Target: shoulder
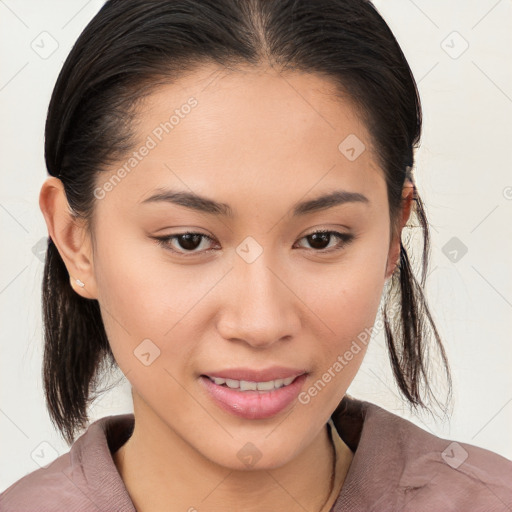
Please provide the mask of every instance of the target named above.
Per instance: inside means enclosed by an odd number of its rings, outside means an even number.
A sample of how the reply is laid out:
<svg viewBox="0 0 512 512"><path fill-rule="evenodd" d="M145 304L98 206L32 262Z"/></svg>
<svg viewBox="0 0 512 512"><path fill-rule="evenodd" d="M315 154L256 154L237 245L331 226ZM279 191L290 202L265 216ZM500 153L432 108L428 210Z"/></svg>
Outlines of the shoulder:
<svg viewBox="0 0 512 512"><path fill-rule="evenodd" d="M73 444L68 452L56 458L53 462L30 473L15 482L0 494L0 509L4 512L18 512L29 511L54 512L66 510L123 510L136 512L113 460L111 450L114 449L130 435L133 424L133 413L104 417L91 424L88 428Z"/></svg>
<svg viewBox="0 0 512 512"><path fill-rule="evenodd" d="M85 504L79 496L70 473L71 466L70 461L70 452L60 456L47 466L38 469L26 475L14 483L0 494L0 509L5 512L12 511L18 511L43 510L47 511L62 510L67 506L71 510L78 504Z"/></svg>
<svg viewBox="0 0 512 512"><path fill-rule="evenodd" d="M403 494L404 510L426 510L434 505L444 510L491 511L509 511L512 507L512 461L494 452L466 443L438 437L401 418L396 440L399 458L403 460L403 471L398 482L399 488ZM406 509L405 506L409 501L413 501Z"/></svg>
<svg viewBox="0 0 512 512"><path fill-rule="evenodd" d="M342 436L345 429L355 455L347 480L348 490L365 494L367 498L365 506L371 510L379 502L382 510L409 511L435 510L500 511L512 511L512 462L499 454L470 444L437 437L409 421L374 404L347 398L345 407L337 409L336 425ZM344 418L348 422L343 425Z"/></svg>

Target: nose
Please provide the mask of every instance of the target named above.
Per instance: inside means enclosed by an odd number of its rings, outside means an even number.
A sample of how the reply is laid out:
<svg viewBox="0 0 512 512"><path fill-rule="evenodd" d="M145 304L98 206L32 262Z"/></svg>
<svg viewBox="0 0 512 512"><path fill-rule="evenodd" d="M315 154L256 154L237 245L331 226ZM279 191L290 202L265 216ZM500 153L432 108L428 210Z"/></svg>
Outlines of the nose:
<svg viewBox="0 0 512 512"><path fill-rule="evenodd" d="M298 297L294 294L289 273L274 261L269 263L264 251L257 260L249 264L241 258L235 257L234 267L229 274L228 280L225 284L230 296L223 298L217 329L220 335L226 340L243 342L255 348L266 348L280 341L294 338L298 334L301 325L300 306L301 302Z"/></svg>

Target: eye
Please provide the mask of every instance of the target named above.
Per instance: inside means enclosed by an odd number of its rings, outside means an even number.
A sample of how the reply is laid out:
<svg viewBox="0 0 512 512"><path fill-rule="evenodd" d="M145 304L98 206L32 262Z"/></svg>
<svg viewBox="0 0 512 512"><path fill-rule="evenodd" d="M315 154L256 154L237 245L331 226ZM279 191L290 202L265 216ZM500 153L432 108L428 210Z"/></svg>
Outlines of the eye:
<svg viewBox="0 0 512 512"><path fill-rule="evenodd" d="M201 244L204 239L213 243L213 239L207 235L201 233L188 232L162 237L151 237L156 240L158 245L164 248L184 256L188 253L193 253L207 252L213 249L199 250L195 250L202 245ZM175 240L176 244L173 248L172 244ZM176 245L179 247L176 249Z"/></svg>
<svg viewBox="0 0 512 512"><path fill-rule="evenodd" d="M342 249L352 241L356 237L352 234L342 233L335 231L321 230L317 230L305 236L300 240L307 240L316 252L325 253L334 252ZM339 241L329 248L329 245L333 238ZM327 245L327 247L323 246Z"/></svg>
<svg viewBox="0 0 512 512"><path fill-rule="evenodd" d="M188 254L205 253L215 249L210 248L201 250L202 241L211 242L215 240L207 235L195 232L186 232L162 237L151 237L156 241L159 246L176 253L181 256L187 256ZM301 240L307 240L314 252L325 253L335 252L342 249L352 241L355 237L354 235L335 231L321 230L317 230L300 239ZM333 239L339 241L329 248Z"/></svg>

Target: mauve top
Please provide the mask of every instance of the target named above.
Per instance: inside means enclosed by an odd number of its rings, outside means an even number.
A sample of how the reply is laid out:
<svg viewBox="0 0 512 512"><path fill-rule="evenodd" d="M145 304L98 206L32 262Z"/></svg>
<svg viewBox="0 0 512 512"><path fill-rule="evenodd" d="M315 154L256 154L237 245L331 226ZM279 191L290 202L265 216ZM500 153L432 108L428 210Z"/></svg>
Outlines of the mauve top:
<svg viewBox="0 0 512 512"><path fill-rule="evenodd" d="M492 452L472 445L445 440L430 434L409 421L389 412L374 404L356 399L347 395L331 418L339 435L354 454L341 491L330 512L343 512L372 511L376 512L467 511L512 511L512 461ZM68 452L60 456L46 467L37 469L21 478L0 494L0 510L4 512L16 511L67 512L101 511L108 512L136 512L111 455L133 434L134 414L123 414L104 417L90 424L87 430L73 443Z"/></svg>

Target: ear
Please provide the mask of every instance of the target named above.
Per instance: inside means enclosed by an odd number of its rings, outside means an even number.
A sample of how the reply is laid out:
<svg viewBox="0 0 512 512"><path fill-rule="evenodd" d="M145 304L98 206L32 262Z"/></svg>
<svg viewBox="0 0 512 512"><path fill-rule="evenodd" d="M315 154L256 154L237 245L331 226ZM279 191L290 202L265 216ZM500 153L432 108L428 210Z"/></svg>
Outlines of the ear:
<svg viewBox="0 0 512 512"><path fill-rule="evenodd" d="M97 299L96 284L93 269L92 247L89 233L84 220L77 217L69 206L62 181L55 177L48 177L42 185L39 197L39 205L45 219L49 235L56 246L70 276L70 284L75 291L84 298ZM85 283L84 287L77 285L76 278Z"/></svg>
<svg viewBox="0 0 512 512"><path fill-rule="evenodd" d="M399 260L400 255L401 233L410 216L415 190L414 184L408 179L406 179L402 190L401 209L399 213L399 223L390 243L388 258L386 264L385 279L388 280L394 272Z"/></svg>

